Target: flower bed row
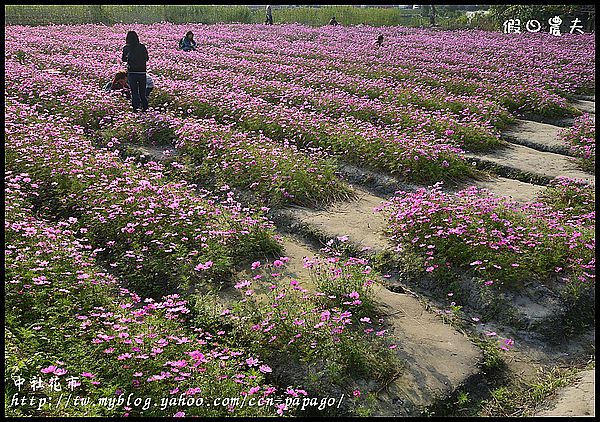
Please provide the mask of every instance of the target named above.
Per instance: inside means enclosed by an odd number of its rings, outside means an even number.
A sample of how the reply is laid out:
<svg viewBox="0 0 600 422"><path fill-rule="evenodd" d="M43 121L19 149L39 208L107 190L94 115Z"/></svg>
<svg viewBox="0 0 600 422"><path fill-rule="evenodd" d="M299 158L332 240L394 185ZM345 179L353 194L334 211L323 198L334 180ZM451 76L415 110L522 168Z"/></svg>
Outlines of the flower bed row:
<svg viewBox="0 0 600 422"><path fill-rule="evenodd" d="M567 274L572 283L589 283L594 281L594 260L595 240L594 232L595 210L588 200L587 206L575 213L565 209L557 210L541 202L522 205L495 196L485 190L472 187L452 195L442 191L441 184L429 189L420 189L413 193L401 192L389 202L391 235L394 240L412 246L423 253L427 272L434 272L444 268L456 267L468 270L488 284L499 284L515 288L532 279L545 280L553 273ZM594 187L582 187L573 181L562 186L565 192L580 190L588 191Z"/></svg>
<svg viewBox="0 0 600 422"><path fill-rule="evenodd" d="M364 159L352 153L357 145L353 142L326 139L319 132L320 127L347 124L345 116L353 116L361 120L379 119L401 128L390 132L382 150L395 149L396 140L412 136L426 143L446 144L477 148L497 142L489 125L497 124L498 114L482 118L476 117L457 98L478 98L477 112L494 109L493 99L506 97L510 103L520 104L515 86L507 86L514 78L507 78L504 71L491 55L480 70L471 61L475 50L483 49L487 42L494 47L505 46L505 40L478 33L462 35L474 37L475 44L460 57L442 58L431 34L410 33L404 38L416 41L407 48L415 53L429 48L435 60L426 57L417 64L397 49L400 37L390 43L389 49L401 54L402 60L387 62L389 54L359 45L346 47L356 53L355 61L343 60L338 47L329 46L326 41L339 43L338 34L312 32L297 28L303 35L299 38L293 37L282 29L283 40L277 48L262 41L263 31L253 32L249 28L227 27L231 32L208 37L207 28L199 27L197 37L202 43L214 47L189 54L172 50L168 41L180 27L166 24L137 28L148 33L148 45L156 52L153 72L160 74L159 84L169 85L167 99L173 103L190 90L197 96L196 100L180 102L182 107L190 106L200 116L222 118L226 116L252 121L241 125L241 130L262 130L281 141L281 125L285 126L286 134L301 146L308 140L357 161ZM402 95L401 101L388 90L375 101L367 100L356 94L348 95L343 90L312 100L321 90L303 82L303 77L277 83L275 77L289 78L295 72L309 80L318 66L328 70L341 69L343 74L332 72L333 80L323 77L321 82L327 86L333 83L345 86L344 75L348 75L347 87L353 85L352 78L362 71L365 78L371 78L384 67L400 74L378 75L377 84L399 78L404 83L418 75L423 87L418 91L411 80L409 91L414 91L410 96ZM56 54L46 39L37 50L24 52L27 58L48 60L97 79L112 72L111 51L117 49L119 25L106 30L100 44L82 51L77 45L62 54ZM543 93L546 85L563 86L556 69L568 62L580 72L581 86L591 79L587 66L587 43L574 43L580 59L571 54L560 62L553 52L544 62L550 69L540 75L528 76L519 71L511 71L522 85L527 101L559 107L564 106L564 101ZM406 160L399 167L389 163L401 152L389 151L387 160L373 155L374 151L382 148L377 139L361 139L361 144L371 144L370 151L362 151L371 165L423 181L453 177L444 166L452 161L445 158L432 163L428 158L418 163ZM448 87L464 85L468 75L469 92L458 92L446 99L453 112L420 110L402 102L428 104L430 109L444 104L431 96L444 95ZM367 122L358 123L359 128L343 134L346 139L361 135L361 130ZM490 91L490 87L472 84L476 82L487 84L486 78L493 82L489 86L502 86L503 92ZM314 53L297 53L300 43L312 48ZM256 68L257 60L261 60L260 72L254 77L249 77L248 72ZM524 37L522 43L543 43L545 39ZM303 124L290 126L286 118L287 114L294 114L294 120ZM235 38L240 30L248 31L245 42ZM528 88L542 90L540 95L529 95ZM291 57L288 65L282 64L282 55ZM195 80L194 84L182 84L181 78ZM503 55L499 64L507 64L511 59ZM73 53L90 60L72 60ZM575 92L578 87L564 86L565 91ZM424 69L434 61L444 65ZM366 124L376 133L380 127ZM466 165L455 174L468 172ZM365 37L362 29L353 36ZM342 116L331 121L331 114ZM306 69L302 67L302 60L308 64ZM48 57L49 50L57 57ZM560 41L573 44L571 40Z"/></svg>
<svg viewBox="0 0 600 422"><path fill-rule="evenodd" d="M577 157L580 167L586 171L593 173L595 172L595 120L588 114L586 113L581 116L576 118L572 127L562 130L559 135L565 144L569 147L571 152Z"/></svg>
<svg viewBox="0 0 600 422"><path fill-rule="evenodd" d="M124 278L138 288L156 292L164 291L165 286L176 286L226 277L232 270L234 264L281 251L281 246L273 239L272 226L260 213L244 211L239 203L217 203L207 191L196 192L193 185L182 182L169 182L164 180L163 167L152 161L141 168L128 159L124 164L114 153L95 149L90 141L77 132L82 129L67 127L58 116L39 115L29 106L15 102L8 102L6 110L6 150L8 167L36 175L44 183L38 207L78 219L81 232L89 236L96 247L102 249L111 266Z"/></svg>
<svg viewBox="0 0 600 422"><path fill-rule="evenodd" d="M557 307L551 315L540 321L510 321L522 328L533 329L532 322L540 333L555 337L588 327L594 318L595 252L595 222L594 187L578 180L558 178L539 195L540 201L520 205L504 197L500 198L483 189L471 187L453 194L444 192L440 183L429 189L420 189L413 193L399 192L383 207L389 212L388 233L397 244L397 252L403 254L410 253L422 268L419 277L427 275L425 284L438 293L449 290L458 292L467 305L491 318L508 321L516 314L513 301L505 302L506 298L532 295L537 305L539 300Z"/></svg>
<svg viewBox="0 0 600 422"><path fill-rule="evenodd" d="M195 180L202 180L212 187L225 184L253 192L269 206L291 203L308 204L319 204L346 197L350 190L335 174L335 163L321 151L315 150L300 152L293 145L274 142L264 136L251 136L245 133L234 132L229 126L219 125L215 122L191 120L185 123L185 139L178 140L177 128L184 125L185 120L166 112L154 112L142 117L128 112L118 116L110 108L123 108L125 99L111 95L105 98L89 85L60 74L39 74L26 80L23 75L36 70L32 67L13 63L8 70L8 91L24 100L35 93L43 93L34 100L38 109L67 116L75 123L100 132L105 144L113 146L126 141L156 144L172 144L183 150L185 161L189 162L189 172ZM89 92L84 99L80 98L82 92Z"/></svg>
<svg viewBox="0 0 600 422"><path fill-rule="evenodd" d="M255 202L267 207L280 206L288 204L319 205L346 198L351 192L348 186L337 177L335 161L322 151L316 150L301 152L294 145L277 143L262 135L236 131L231 125L220 124L212 119L200 119L190 116L184 118L175 116L170 113L149 112L145 115L119 120L107 118L103 120L101 135L104 145L118 147L126 140L132 140L136 143L155 145L169 145L174 147L178 154L177 162L170 164L181 170L182 175L204 186L216 187L227 185L255 195Z"/></svg>
<svg viewBox="0 0 600 422"><path fill-rule="evenodd" d="M461 149L439 138L433 133L415 134L413 127L397 128L381 128L369 122L348 118L333 119L320 114L321 118L316 120L314 114L281 104L272 107L265 101L240 91L230 92L224 96L221 89L198 85L190 80L163 80L164 88L158 91L154 101L167 102L170 108L205 118L213 117L222 122L236 122L239 130L262 132L271 138L284 142L288 140L300 146L303 150L316 147L327 150L350 161L368 164L417 181L460 179L474 172L460 155ZM94 128L98 128L99 122L108 112L95 113L93 103L106 104L106 100L93 101L101 94L91 94L88 100L80 101L80 107L68 112L77 123ZM25 78L23 70L15 63L11 71L11 91L26 92L20 88ZM69 90L68 83L55 78L54 85L47 81L48 91L66 94L57 88L62 85L64 90ZM61 104L67 104L50 95L51 109L60 109ZM83 92L93 91L90 85L84 84ZM454 133L449 129L447 137ZM28 79L27 84L35 83Z"/></svg>
<svg viewBox="0 0 600 422"><path fill-rule="evenodd" d="M97 266L98 252L78 238L80 229L73 220L53 222L36 217L35 204L44 183L29 173L8 173L5 178L6 198L5 222L6 248L5 308L6 324L6 362L5 382L9 413L13 416L173 416L192 415L211 416L276 415L275 405L244 409L238 405L245 396L268 397L278 391L263 381L270 369L265 364L259 368L257 355L247 355L238 349L222 345L223 333L211 333L201 328L187 328L184 322L190 310L187 301L173 294L158 301L145 299L121 287L119 280ZM197 406L198 397L207 399L220 397L240 400L237 406ZM69 394L86 400L69 404L65 397Z"/></svg>
<svg viewBox="0 0 600 422"><path fill-rule="evenodd" d="M6 196L6 370L5 384L11 403L9 413L14 416L260 416L292 414L303 411L352 414L365 405L351 395L361 395L354 385L358 377L383 383L398 373L400 364L381 320L374 316L369 290L375 276L365 260L330 258L326 261L307 260L305 266L315 269L322 292L310 293L299 286L298 280L287 281L280 276L287 257L269 263L253 262L252 271L265 268L270 273L269 280L261 281L258 275L251 280L241 280L234 286L242 292L242 299L222 308L215 295L195 293L188 301L175 293L156 300L146 298L122 287L122 281L98 267L100 249L92 249L74 218L50 222L39 217L37 205L44 183L32 174L7 172L5 180ZM337 407L329 409L317 398L328 392L341 393ZM76 396L86 401L53 405L62 400L61 394ZM279 385L287 379L305 379L307 386ZM290 374L289 356L295 357L296 365ZM347 282L345 287L336 286L341 278ZM251 401L264 404L243 406ZM278 386L268 383L278 378Z"/></svg>

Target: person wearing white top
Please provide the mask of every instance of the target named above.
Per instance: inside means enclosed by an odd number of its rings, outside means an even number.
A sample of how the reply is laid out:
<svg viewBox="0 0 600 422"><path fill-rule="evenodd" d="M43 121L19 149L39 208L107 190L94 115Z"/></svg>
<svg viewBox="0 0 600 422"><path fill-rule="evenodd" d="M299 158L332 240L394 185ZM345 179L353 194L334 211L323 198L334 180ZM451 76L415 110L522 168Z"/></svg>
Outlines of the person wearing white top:
<svg viewBox="0 0 600 422"><path fill-rule="evenodd" d="M146 97L150 97L149 96L154 87L154 82L149 73L146 73Z"/></svg>

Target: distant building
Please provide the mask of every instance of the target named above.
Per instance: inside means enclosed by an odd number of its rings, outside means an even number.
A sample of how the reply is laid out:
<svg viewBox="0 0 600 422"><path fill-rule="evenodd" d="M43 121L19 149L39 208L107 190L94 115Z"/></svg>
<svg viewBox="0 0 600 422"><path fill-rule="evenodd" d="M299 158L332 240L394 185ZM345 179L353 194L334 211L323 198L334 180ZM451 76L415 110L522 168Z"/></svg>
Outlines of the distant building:
<svg viewBox="0 0 600 422"><path fill-rule="evenodd" d="M467 21L470 23L474 17L479 16L484 16L489 14L490 13L489 10L481 10L477 11L466 11L465 14L467 18Z"/></svg>

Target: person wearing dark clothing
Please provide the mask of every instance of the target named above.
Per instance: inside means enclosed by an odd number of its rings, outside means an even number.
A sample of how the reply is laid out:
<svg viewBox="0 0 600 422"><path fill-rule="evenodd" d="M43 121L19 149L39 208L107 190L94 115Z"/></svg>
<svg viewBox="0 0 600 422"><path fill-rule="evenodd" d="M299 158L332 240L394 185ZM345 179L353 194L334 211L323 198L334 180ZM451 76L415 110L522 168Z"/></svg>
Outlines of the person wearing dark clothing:
<svg viewBox="0 0 600 422"><path fill-rule="evenodd" d="M188 31L185 36L179 42L179 49L180 49L187 52L187 51L191 51L196 49L197 45L196 41L193 39L194 35L192 31Z"/></svg>
<svg viewBox="0 0 600 422"><path fill-rule="evenodd" d="M127 72L123 70L119 70L115 75L112 81L107 83L103 89L108 92L121 91L125 95L128 100L131 100L131 95L130 88L128 84L128 79Z"/></svg>
<svg viewBox="0 0 600 422"><path fill-rule="evenodd" d="M138 34L134 31L128 31L126 38L126 44L123 48L122 61L127 62L128 72L128 81L131 91L132 105L135 112L140 109L140 104L143 111L148 110L148 103L146 95L146 67L148 59L148 52L144 44L140 44Z"/></svg>
<svg viewBox="0 0 600 422"><path fill-rule="evenodd" d="M266 17L265 24L268 25L273 25L272 10L271 6L269 5L267 6L266 7Z"/></svg>
<svg viewBox="0 0 600 422"><path fill-rule="evenodd" d="M383 44L383 40L384 38L382 34L381 35L380 34L375 42L375 44L377 47L381 47Z"/></svg>
<svg viewBox="0 0 600 422"><path fill-rule="evenodd" d="M334 17L333 16L329 22L329 25L337 26L339 24L336 19L335 16Z"/></svg>

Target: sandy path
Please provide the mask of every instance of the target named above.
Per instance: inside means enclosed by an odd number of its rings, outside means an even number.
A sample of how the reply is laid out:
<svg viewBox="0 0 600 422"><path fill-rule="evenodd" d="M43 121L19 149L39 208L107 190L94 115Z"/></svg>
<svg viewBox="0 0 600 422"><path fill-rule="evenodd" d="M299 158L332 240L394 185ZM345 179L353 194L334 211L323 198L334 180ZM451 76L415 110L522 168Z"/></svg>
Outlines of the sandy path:
<svg viewBox="0 0 600 422"><path fill-rule="evenodd" d="M530 147L542 151L546 151L569 155L569 149L559 137L559 133L563 128L553 125L526 120L517 119L515 125L502 133L502 137L509 142Z"/></svg>
<svg viewBox="0 0 600 422"><path fill-rule="evenodd" d="M348 236L348 240L354 244L376 250L381 250L394 247L393 243L382 233L386 223L383 213L375 212L374 208L381 206L386 199L371 194L365 190L355 187L354 189L358 196L355 200L347 201L334 204L323 210L317 210L305 208L295 208L292 212L293 216L304 224L308 224L333 238L339 236Z"/></svg>
<svg viewBox="0 0 600 422"><path fill-rule="evenodd" d="M413 414L420 406L427 406L450 393L471 376L478 372L477 364L482 358L480 350L471 343L467 337L459 333L448 324L444 324L438 316L426 310L421 302L411 295L394 293L379 284L374 284L374 292L381 314L389 325L393 340L398 346L396 350L405 364L399 376L382 392L377 405L379 416L396 416ZM296 278L308 289L314 288L314 284L309 281L311 272L302 266L302 257L314 257L318 252L300 240L286 236L283 240L286 256L290 257L284 274Z"/></svg>
<svg viewBox="0 0 600 422"><path fill-rule="evenodd" d="M537 413L535 416L564 416L568 417L577 416L595 416L595 369L580 372L577 376L577 381L572 385L558 390L555 397L552 401L550 407Z"/></svg>
<svg viewBox="0 0 600 422"><path fill-rule="evenodd" d="M528 173L553 179L559 176L563 176L578 179L583 179L591 184L595 184L595 179L594 175L579 170L573 159L556 153L538 151L525 146L513 144L509 144L507 147L487 154L477 153L468 153L464 155L468 158L472 158L498 165L522 172Z"/></svg>
<svg viewBox="0 0 600 422"><path fill-rule="evenodd" d="M497 196L504 196L508 197L514 201L522 203L527 202L535 202L539 193L544 190L545 187L503 177L491 176L489 180L477 181L474 184L479 187L487 189Z"/></svg>
<svg viewBox="0 0 600 422"><path fill-rule="evenodd" d="M583 100L578 100L573 102L573 105L577 108L584 112L589 113L595 113L595 101Z"/></svg>

